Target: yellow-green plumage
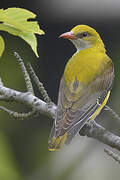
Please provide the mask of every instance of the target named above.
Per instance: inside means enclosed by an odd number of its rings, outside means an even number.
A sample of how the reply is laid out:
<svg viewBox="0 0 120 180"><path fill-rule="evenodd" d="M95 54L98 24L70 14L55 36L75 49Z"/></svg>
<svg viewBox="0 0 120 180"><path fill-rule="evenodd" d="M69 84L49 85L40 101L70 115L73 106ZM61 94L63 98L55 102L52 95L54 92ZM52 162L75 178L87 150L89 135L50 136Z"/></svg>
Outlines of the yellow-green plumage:
<svg viewBox="0 0 120 180"><path fill-rule="evenodd" d="M94 81L97 77L101 75L106 69L112 67L112 62L110 58L104 53L100 52L93 48L91 49L89 49L91 48L80 51L80 52L75 54L68 62L65 68L65 71L63 76L65 80L65 87L66 85L69 89L69 91L75 93L75 96L72 95L72 93L70 97L68 91L65 93L67 98L70 100L75 101L80 97L80 92L84 91L84 88ZM75 90L73 86L75 79L79 82L78 88ZM93 88L93 91L97 89ZM89 59L88 57L89 54Z"/></svg>
<svg viewBox="0 0 120 180"><path fill-rule="evenodd" d="M60 85L58 103L57 113L51 133L49 142L50 150L55 150L61 147L65 142L65 144L69 143L76 133L83 127L86 122L95 118L99 114L101 110L107 102L109 97L114 75L113 65L111 59L106 55L104 45L98 33L93 29L88 26L83 25L79 25L71 30L72 34L71 38L76 37L72 41L77 48L77 52L71 57L66 66ZM84 32L87 32L88 35L86 37L82 37Z"/></svg>
<svg viewBox="0 0 120 180"><path fill-rule="evenodd" d="M73 82L76 77L78 81L82 82L86 85L87 85L97 76L101 74L104 69L106 64L110 61L110 59L102 53L93 48L92 49L88 48L88 49L83 50L78 53L75 54L68 62L65 69L64 75L67 85L69 82L70 84L72 80ZM88 57L89 54L89 59Z"/></svg>

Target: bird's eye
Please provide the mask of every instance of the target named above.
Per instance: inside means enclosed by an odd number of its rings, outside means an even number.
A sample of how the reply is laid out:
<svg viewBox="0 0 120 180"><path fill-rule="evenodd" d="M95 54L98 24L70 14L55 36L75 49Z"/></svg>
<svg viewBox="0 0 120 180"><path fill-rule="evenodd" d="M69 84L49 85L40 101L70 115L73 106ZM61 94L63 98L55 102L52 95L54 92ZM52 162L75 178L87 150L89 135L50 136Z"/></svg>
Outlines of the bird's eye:
<svg viewBox="0 0 120 180"><path fill-rule="evenodd" d="M83 37L86 37L87 36L87 32L83 32Z"/></svg>
<svg viewBox="0 0 120 180"><path fill-rule="evenodd" d="M81 39L89 35L87 32L83 32L81 33L77 33L76 36Z"/></svg>

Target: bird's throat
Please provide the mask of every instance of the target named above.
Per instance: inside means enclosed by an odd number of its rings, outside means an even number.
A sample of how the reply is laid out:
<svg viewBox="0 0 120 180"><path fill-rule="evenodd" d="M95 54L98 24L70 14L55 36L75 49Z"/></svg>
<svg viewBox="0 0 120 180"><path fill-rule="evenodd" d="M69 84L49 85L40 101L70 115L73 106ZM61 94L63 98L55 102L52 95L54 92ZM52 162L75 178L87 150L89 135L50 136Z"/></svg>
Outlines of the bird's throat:
<svg viewBox="0 0 120 180"><path fill-rule="evenodd" d="M77 51L78 52L85 49L91 48L93 46L87 41L85 41L81 39L77 40L79 39L75 40L71 40L75 47L76 47Z"/></svg>

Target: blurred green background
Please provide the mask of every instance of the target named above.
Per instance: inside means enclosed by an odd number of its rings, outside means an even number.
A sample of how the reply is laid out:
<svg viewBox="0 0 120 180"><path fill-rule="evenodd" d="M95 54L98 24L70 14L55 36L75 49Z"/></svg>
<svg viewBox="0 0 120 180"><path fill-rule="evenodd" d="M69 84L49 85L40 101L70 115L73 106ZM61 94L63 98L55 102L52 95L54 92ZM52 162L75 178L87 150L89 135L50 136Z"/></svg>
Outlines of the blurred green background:
<svg viewBox="0 0 120 180"><path fill-rule="evenodd" d="M95 0L63 0L59 1L55 0L36 0L32 1L28 0L4 0L0 2L0 8L17 7L25 8L37 14L37 19L41 28L47 33L43 36L37 36L38 42L38 51L40 58L37 59L29 46L24 41L5 32L0 32L6 43L5 51L0 61L0 75L5 85L6 86L21 91L25 91L25 83L20 69L13 54L14 50L18 52L24 60L25 64L30 61L34 68L35 72L43 83L49 94L52 100L56 103L58 94L59 83L66 63L75 51L75 49L70 41L58 39L60 34L69 30L76 25L81 24L86 24L95 28L100 34L106 46L107 52L108 54L113 60L115 68L115 79L113 89L108 104L111 107L120 115L120 21L120 4L119 0L103 0L99 1ZM120 165L118 164L105 154L103 150L106 146L96 140L84 137L76 136L70 145L57 152L48 152L48 139L51 127L52 127L52 120L42 115L33 119L28 119L21 121L11 118L6 113L0 112L0 180L79 180L118 180ZM110 113L102 111L102 112L96 120L98 122L114 133L120 135L120 122L113 118ZM22 105L4 103L5 106L20 112L28 110ZM36 96L41 97L34 84Z"/></svg>

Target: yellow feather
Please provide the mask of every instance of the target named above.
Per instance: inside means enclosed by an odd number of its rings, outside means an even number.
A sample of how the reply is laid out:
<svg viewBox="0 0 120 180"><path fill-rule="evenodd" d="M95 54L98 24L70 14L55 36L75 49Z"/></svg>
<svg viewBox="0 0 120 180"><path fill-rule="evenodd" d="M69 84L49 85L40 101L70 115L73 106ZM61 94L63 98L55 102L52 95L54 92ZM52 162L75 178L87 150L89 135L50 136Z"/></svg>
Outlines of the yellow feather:
<svg viewBox="0 0 120 180"><path fill-rule="evenodd" d="M98 51L96 47L92 48L85 49L79 52L72 56L72 57L68 62L65 69L64 75L66 83L67 84L68 84L75 80L75 77L80 83L81 81L84 85L88 85L96 76L101 74L102 73L104 69L104 65L108 63L108 61L111 61L106 55L105 53Z"/></svg>
<svg viewBox="0 0 120 180"><path fill-rule="evenodd" d="M65 142L67 138L67 134L66 132L63 136L53 137L52 140L50 147L48 148L50 152L51 151L55 151L64 145Z"/></svg>
<svg viewBox="0 0 120 180"><path fill-rule="evenodd" d="M98 114L99 114L102 109L106 104L110 95L110 91L108 91L108 93L102 104L99 104L99 102L98 102L99 106L97 110L95 111L90 119L90 120L94 120Z"/></svg>

